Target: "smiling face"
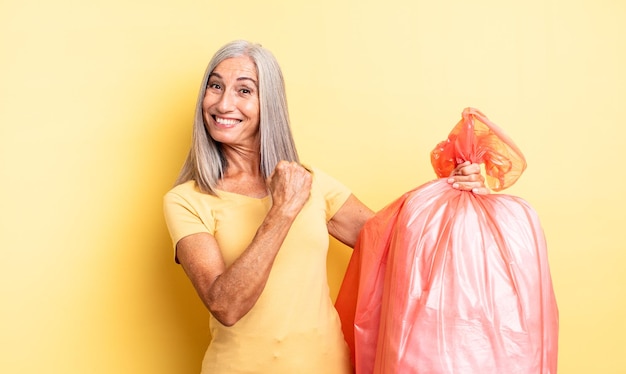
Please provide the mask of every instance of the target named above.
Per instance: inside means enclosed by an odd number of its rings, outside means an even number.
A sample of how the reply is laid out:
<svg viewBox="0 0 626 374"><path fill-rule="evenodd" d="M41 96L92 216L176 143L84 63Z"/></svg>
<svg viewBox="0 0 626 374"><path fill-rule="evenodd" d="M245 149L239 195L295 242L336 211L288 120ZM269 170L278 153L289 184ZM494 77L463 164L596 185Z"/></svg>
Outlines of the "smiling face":
<svg viewBox="0 0 626 374"><path fill-rule="evenodd" d="M227 59L218 64L209 76L206 90L202 104L203 115L206 128L212 138L216 141L228 145L259 148L259 129L260 115L258 77L256 66L249 56L241 56Z"/></svg>

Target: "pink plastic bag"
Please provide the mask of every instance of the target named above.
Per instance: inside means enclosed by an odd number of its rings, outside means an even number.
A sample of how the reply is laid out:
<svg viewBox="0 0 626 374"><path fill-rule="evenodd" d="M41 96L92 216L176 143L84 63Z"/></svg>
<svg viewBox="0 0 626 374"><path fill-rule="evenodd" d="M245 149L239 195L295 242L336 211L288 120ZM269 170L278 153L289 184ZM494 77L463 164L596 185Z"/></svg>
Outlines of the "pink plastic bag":
<svg viewBox="0 0 626 374"><path fill-rule="evenodd" d="M511 140L479 111L468 107L446 141L441 142L431 153L431 161L440 179L425 184L405 194L380 211L363 227L347 270L336 303L357 373L496 373L555 374L557 365L558 312L549 270L545 238L536 212L521 198L503 194L478 195L453 189L445 180L457 164L467 160L485 164L488 185L495 190L502 190L515 182L526 167L524 157Z"/></svg>

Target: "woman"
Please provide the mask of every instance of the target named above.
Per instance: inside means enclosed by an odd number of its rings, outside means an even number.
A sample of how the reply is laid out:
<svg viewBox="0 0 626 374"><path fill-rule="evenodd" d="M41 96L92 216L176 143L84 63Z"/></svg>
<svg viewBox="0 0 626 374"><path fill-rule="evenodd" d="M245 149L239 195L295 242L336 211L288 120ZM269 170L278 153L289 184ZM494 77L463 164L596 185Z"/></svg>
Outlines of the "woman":
<svg viewBox="0 0 626 374"><path fill-rule="evenodd" d="M203 373L347 373L352 372L338 317L331 300L326 279L326 262L329 234L352 248L363 224L374 214L344 186L318 169L300 165L290 128L283 77L279 66L270 52L258 45L236 40L224 46L213 56L204 76L197 102L191 149L174 188L164 196L165 217L175 248L175 260L180 263L210 313L211 342L203 360ZM479 166L466 163L457 168L451 180L456 188L486 193Z"/></svg>

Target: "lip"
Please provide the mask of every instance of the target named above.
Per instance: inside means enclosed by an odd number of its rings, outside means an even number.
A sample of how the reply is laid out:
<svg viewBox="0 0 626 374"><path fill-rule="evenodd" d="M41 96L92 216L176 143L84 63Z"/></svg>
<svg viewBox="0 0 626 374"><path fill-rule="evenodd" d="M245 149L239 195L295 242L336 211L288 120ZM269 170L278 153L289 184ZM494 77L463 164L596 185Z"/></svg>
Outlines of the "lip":
<svg viewBox="0 0 626 374"><path fill-rule="evenodd" d="M213 115L211 116L215 125L219 127L226 128L230 128L234 127L243 121L241 120L236 118L232 118L220 117Z"/></svg>

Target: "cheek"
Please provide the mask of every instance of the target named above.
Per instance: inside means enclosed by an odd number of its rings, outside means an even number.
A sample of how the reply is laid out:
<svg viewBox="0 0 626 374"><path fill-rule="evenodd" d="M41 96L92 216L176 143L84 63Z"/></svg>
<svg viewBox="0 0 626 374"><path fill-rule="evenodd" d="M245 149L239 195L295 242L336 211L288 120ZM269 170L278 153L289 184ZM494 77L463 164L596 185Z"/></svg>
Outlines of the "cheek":
<svg viewBox="0 0 626 374"><path fill-rule="evenodd" d="M214 105L220 100L220 96L214 92L207 88L204 94L204 96L202 100L202 108L206 110L207 109Z"/></svg>
<svg viewBox="0 0 626 374"><path fill-rule="evenodd" d="M247 112L248 117L255 118L259 118L260 109L259 108L259 102L257 101L251 101L247 103L246 102L245 108L246 114Z"/></svg>
<svg viewBox="0 0 626 374"><path fill-rule="evenodd" d="M205 95L202 101L201 106L203 110L204 111L205 111L212 105L212 101L210 96L209 95Z"/></svg>

